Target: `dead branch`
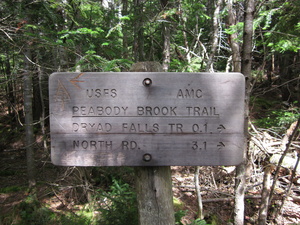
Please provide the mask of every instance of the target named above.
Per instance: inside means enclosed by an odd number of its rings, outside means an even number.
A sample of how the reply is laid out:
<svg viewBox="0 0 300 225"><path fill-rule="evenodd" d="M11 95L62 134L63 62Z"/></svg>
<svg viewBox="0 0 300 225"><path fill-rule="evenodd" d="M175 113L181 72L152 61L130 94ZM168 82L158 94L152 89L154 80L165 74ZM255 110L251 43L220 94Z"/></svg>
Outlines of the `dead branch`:
<svg viewBox="0 0 300 225"><path fill-rule="evenodd" d="M203 203L220 202L224 202L233 201L234 199L234 197L229 197L225 198L220 198L206 199L202 199ZM245 195L245 199L260 199L263 197L260 195ZM279 196L274 196L274 200L281 200L282 198L282 196L277 195ZM300 201L300 197L299 200L297 199L299 201Z"/></svg>
<svg viewBox="0 0 300 225"><path fill-rule="evenodd" d="M277 211L275 216L276 218L278 214L282 214L282 210L285 203L285 202L289 196L290 194L291 189L293 184L293 179L294 179L296 175L296 171L300 160L300 154L298 151L298 155L297 160L294 167L292 174L292 177L291 175L289 185L286 191L286 193L282 201L280 206Z"/></svg>
<svg viewBox="0 0 300 225"><path fill-rule="evenodd" d="M286 147L278 163L276 171L274 177L272 186L270 192L269 201L268 205L270 205L270 203L272 200L273 193L275 188L276 182L279 176L279 172L285 156L286 156L288 152L292 141L298 130L300 123L300 117L297 121L297 122L296 126L292 126L292 130L291 134L288 139L288 142L286 143Z"/></svg>
<svg viewBox="0 0 300 225"><path fill-rule="evenodd" d="M203 208L201 192L200 188L199 179L200 166L196 166L196 170L194 176L195 187L197 195L198 203L198 218L203 219L204 217L203 212Z"/></svg>

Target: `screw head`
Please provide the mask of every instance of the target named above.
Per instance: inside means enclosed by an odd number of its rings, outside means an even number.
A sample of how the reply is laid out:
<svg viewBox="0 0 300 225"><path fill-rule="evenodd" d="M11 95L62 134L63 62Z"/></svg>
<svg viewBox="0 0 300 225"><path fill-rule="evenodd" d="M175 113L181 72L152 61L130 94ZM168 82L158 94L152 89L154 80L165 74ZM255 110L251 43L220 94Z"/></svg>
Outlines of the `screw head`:
<svg viewBox="0 0 300 225"><path fill-rule="evenodd" d="M143 81L143 85L147 87L151 85L152 84L152 80L149 78L145 78Z"/></svg>
<svg viewBox="0 0 300 225"><path fill-rule="evenodd" d="M147 153L143 155L143 159L146 163L147 162L151 161L152 157L151 154Z"/></svg>

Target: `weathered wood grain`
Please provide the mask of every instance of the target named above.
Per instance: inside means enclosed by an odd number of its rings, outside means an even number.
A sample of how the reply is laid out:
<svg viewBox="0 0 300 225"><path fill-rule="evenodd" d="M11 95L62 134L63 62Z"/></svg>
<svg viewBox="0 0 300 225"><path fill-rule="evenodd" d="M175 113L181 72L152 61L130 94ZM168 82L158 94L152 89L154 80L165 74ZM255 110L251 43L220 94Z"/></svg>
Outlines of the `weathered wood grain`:
<svg viewBox="0 0 300 225"><path fill-rule="evenodd" d="M51 154L53 163L57 165L74 166L156 166L181 165L236 165L241 162L243 153L244 131L244 77L238 73L193 73L130 72L126 73L55 73L51 75L49 83L51 146Z"/></svg>

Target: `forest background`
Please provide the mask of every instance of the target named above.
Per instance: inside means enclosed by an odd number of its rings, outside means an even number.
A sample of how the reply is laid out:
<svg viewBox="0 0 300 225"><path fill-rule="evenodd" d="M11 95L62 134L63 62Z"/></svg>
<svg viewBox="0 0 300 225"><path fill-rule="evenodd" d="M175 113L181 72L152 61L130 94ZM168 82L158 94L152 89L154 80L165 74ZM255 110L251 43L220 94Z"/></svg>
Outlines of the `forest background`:
<svg viewBox="0 0 300 225"><path fill-rule="evenodd" d="M223 72L242 71L244 62L251 66L246 75L249 95L249 142L244 174L245 181L242 198L244 207L242 217L250 224L276 222L280 224L299 223L299 185L299 175L296 171L299 155L300 79L300 2L296 0L258 0L169 0L154 1L130 0L1 0L0 5L0 83L1 87L0 148L1 160L0 183L0 224L94 224L137 224L136 207L131 207L135 202L132 168L67 168L55 167L50 163L48 107L48 78L51 73L68 71L113 72L128 71L134 62L147 61L161 62L164 71L175 72ZM172 167L176 216L176 224L223 224L237 222L234 200L235 192L235 171L222 167L201 167L199 176L195 167ZM199 219L198 206L193 177L200 179L205 215ZM266 196L274 201L266 202L268 213L265 219L262 204ZM250 39L244 39L249 33L245 24L250 24ZM245 58L246 47L250 48L250 58ZM286 201L295 205L283 206ZM250 23L245 20L248 11Z"/></svg>

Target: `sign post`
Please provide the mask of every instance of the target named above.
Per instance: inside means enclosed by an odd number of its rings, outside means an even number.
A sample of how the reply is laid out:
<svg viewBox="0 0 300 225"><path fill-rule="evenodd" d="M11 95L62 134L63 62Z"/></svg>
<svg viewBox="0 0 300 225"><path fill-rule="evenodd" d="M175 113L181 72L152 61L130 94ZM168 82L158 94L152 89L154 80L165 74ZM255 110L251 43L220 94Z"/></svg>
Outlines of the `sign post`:
<svg viewBox="0 0 300 225"><path fill-rule="evenodd" d="M170 166L140 166L135 168L135 179L137 199L138 208L139 216L139 225L171 225L175 224L175 220L173 200L172 183L172 179L171 170ZM139 72L152 72L156 71L159 72L163 70L161 65L157 62L139 62L132 65L131 70ZM143 81L143 85L148 88L150 88L152 84L151 78L145 78ZM152 158L151 154L144 155L144 160L150 162Z"/></svg>
<svg viewBox="0 0 300 225"><path fill-rule="evenodd" d="M53 164L64 166L135 166L140 223L144 225L153 224L174 224L174 214L172 200L171 171L169 165L184 166L239 165L243 159L244 131L244 96L245 84L243 75L238 73L175 73L145 72L97 73L55 73L50 76L49 84L50 104L51 157Z"/></svg>
<svg viewBox="0 0 300 225"><path fill-rule="evenodd" d="M237 73L168 73L131 72L127 73L55 73L50 76L50 109L51 151L52 162L57 165L70 166L161 166L182 165L186 166L201 165L238 165L241 161L243 155L242 148L244 141L244 77Z"/></svg>

